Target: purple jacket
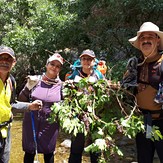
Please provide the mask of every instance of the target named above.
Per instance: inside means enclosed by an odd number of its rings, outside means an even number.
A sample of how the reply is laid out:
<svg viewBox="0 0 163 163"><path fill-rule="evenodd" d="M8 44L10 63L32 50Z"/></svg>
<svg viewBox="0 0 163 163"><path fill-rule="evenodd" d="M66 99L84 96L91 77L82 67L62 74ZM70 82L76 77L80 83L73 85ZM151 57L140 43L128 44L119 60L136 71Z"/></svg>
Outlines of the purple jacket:
<svg viewBox="0 0 163 163"><path fill-rule="evenodd" d="M42 153L47 154L55 151L56 141L58 134L59 129L59 125L56 123L49 124L47 120L51 111L50 108L52 106L54 102L58 102L61 101L61 90L62 84L60 79L56 84L47 84L43 81L39 81L37 85L33 88L32 93L25 87L20 93L19 98L20 101L29 101L29 97L33 101L37 99L42 101L43 103L43 107L41 110L37 111L33 111L34 115L35 126L36 132L36 137L38 149L38 153ZM30 112L26 112L24 116L23 123L23 133L22 138L23 150L26 152L31 153L35 153L35 145L33 137L32 125L31 116Z"/></svg>

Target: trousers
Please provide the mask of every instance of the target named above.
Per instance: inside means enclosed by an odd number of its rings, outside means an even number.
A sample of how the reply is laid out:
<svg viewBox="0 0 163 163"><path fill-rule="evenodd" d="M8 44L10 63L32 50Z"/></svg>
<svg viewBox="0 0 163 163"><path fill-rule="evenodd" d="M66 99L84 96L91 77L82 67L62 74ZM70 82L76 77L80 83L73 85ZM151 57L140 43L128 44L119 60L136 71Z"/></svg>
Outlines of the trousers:
<svg viewBox="0 0 163 163"><path fill-rule="evenodd" d="M8 163L9 161L10 154L11 144L11 139L10 130L11 126L9 125L7 132L7 137L6 138L2 138L2 136L0 133L0 163Z"/></svg>
<svg viewBox="0 0 163 163"><path fill-rule="evenodd" d="M163 163L163 140L155 141L157 140L152 141L151 139L147 139L145 134L141 132L142 133L138 133L136 137L137 156L138 163L153 163L153 160L155 151L156 151L160 160L160 163ZM158 126L161 133L163 136L163 119L159 119L161 120L152 120L152 125Z"/></svg>
<svg viewBox="0 0 163 163"><path fill-rule="evenodd" d="M73 139L72 140L70 154L68 162L71 163L81 163L82 161L82 154L84 150L85 138L85 137L83 133L78 133L76 137ZM90 153L90 157L91 163L98 163L98 159L99 155L98 153Z"/></svg>
<svg viewBox="0 0 163 163"><path fill-rule="evenodd" d="M33 154L25 152L24 159L24 163L33 163L34 161L35 154ZM54 163L54 153L50 153L48 154L44 154L44 163Z"/></svg>

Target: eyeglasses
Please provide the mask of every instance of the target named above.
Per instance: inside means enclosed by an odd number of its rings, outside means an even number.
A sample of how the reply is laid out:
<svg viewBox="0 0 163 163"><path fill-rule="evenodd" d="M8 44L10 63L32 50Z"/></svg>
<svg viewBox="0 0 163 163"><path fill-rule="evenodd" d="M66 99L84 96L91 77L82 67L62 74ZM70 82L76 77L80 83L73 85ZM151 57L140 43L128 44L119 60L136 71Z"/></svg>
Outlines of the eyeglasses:
<svg viewBox="0 0 163 163"><path fill-rule="evenodd" d="M55 63L49 62L50 66L55 67L60 69L61 67L61 65Z"/></svg>
<svg viewBox="0 0 163 163"><path fill-rule="evenodd" d="M5 57L0 55L0 61L2 61L13 62L15 60L13 58L9 56L10 57Z"/></svg>
<svg viewBox="0 0 163 163"><path fill-rule="evenodd" d="M92 62L90 61L94 60L94 58L88 57L81 57L81 61L87 61Z"/></svg>
<svg viewBox="0 0 163 163"><path fill-rule="evenodd" d="M139 37L139 41L152 40L153 40L159 37L157 36L150 35L146 36L142 35L144 36L141 36Z"/></svg>

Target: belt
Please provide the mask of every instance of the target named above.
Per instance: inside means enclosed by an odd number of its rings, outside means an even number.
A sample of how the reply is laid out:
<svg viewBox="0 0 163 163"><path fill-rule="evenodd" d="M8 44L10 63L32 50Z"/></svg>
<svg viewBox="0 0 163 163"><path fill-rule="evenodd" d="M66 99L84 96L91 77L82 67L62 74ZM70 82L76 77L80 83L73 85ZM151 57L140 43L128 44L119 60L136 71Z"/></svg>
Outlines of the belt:
<svg viewBox="0 0 163 163"><path fill-rule="evenodd" d="M154 114L158 114L163 113L163 109L162 108L159 110L149 110L142 108L138 107L140 111L144 114L149 114L147 113Z"/></svg>
<svg viewBox="0 0 163 163"><path fill-rule="evenodd" d="M144 123L146 131L146 138L149 139L152 137L152 133L151 135L152 131L152 114L159 114L163 113L163 109L162 108L159 110L148 110L141 108L138 107L140 111L144 114Z"/></svg>
<svg viewBox="0 0 163 163"><path fill-rule="evenodd" d="M9 124L13 121L13 117L12 119L11 117L9 121L6 121L0 124L0 128L1 128L8 125Z"/></svg>

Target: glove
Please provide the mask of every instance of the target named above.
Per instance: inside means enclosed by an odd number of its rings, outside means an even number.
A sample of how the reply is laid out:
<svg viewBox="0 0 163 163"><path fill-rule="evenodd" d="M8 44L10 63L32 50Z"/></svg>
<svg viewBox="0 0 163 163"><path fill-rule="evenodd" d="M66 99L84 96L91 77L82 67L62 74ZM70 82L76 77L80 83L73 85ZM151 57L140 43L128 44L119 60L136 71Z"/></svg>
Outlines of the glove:
<svg viewBox="0 0 163 163"><path fill-rule="evenodd" d="M121 86L127 88L131 86L134 87L132 86L137 86L137 71L138 59L135 57L134 57L130 59L129 60L127 64L127 71L124 76L122 81L121 82Z"/></svg>
<svg viewBox="0 0 163 163"><path fill-rule="evenodd" d="M30 90L35 87L41 78L40 75L32 75L34 76L29 75L28 74L27 79L26 87Z"/></svg>

